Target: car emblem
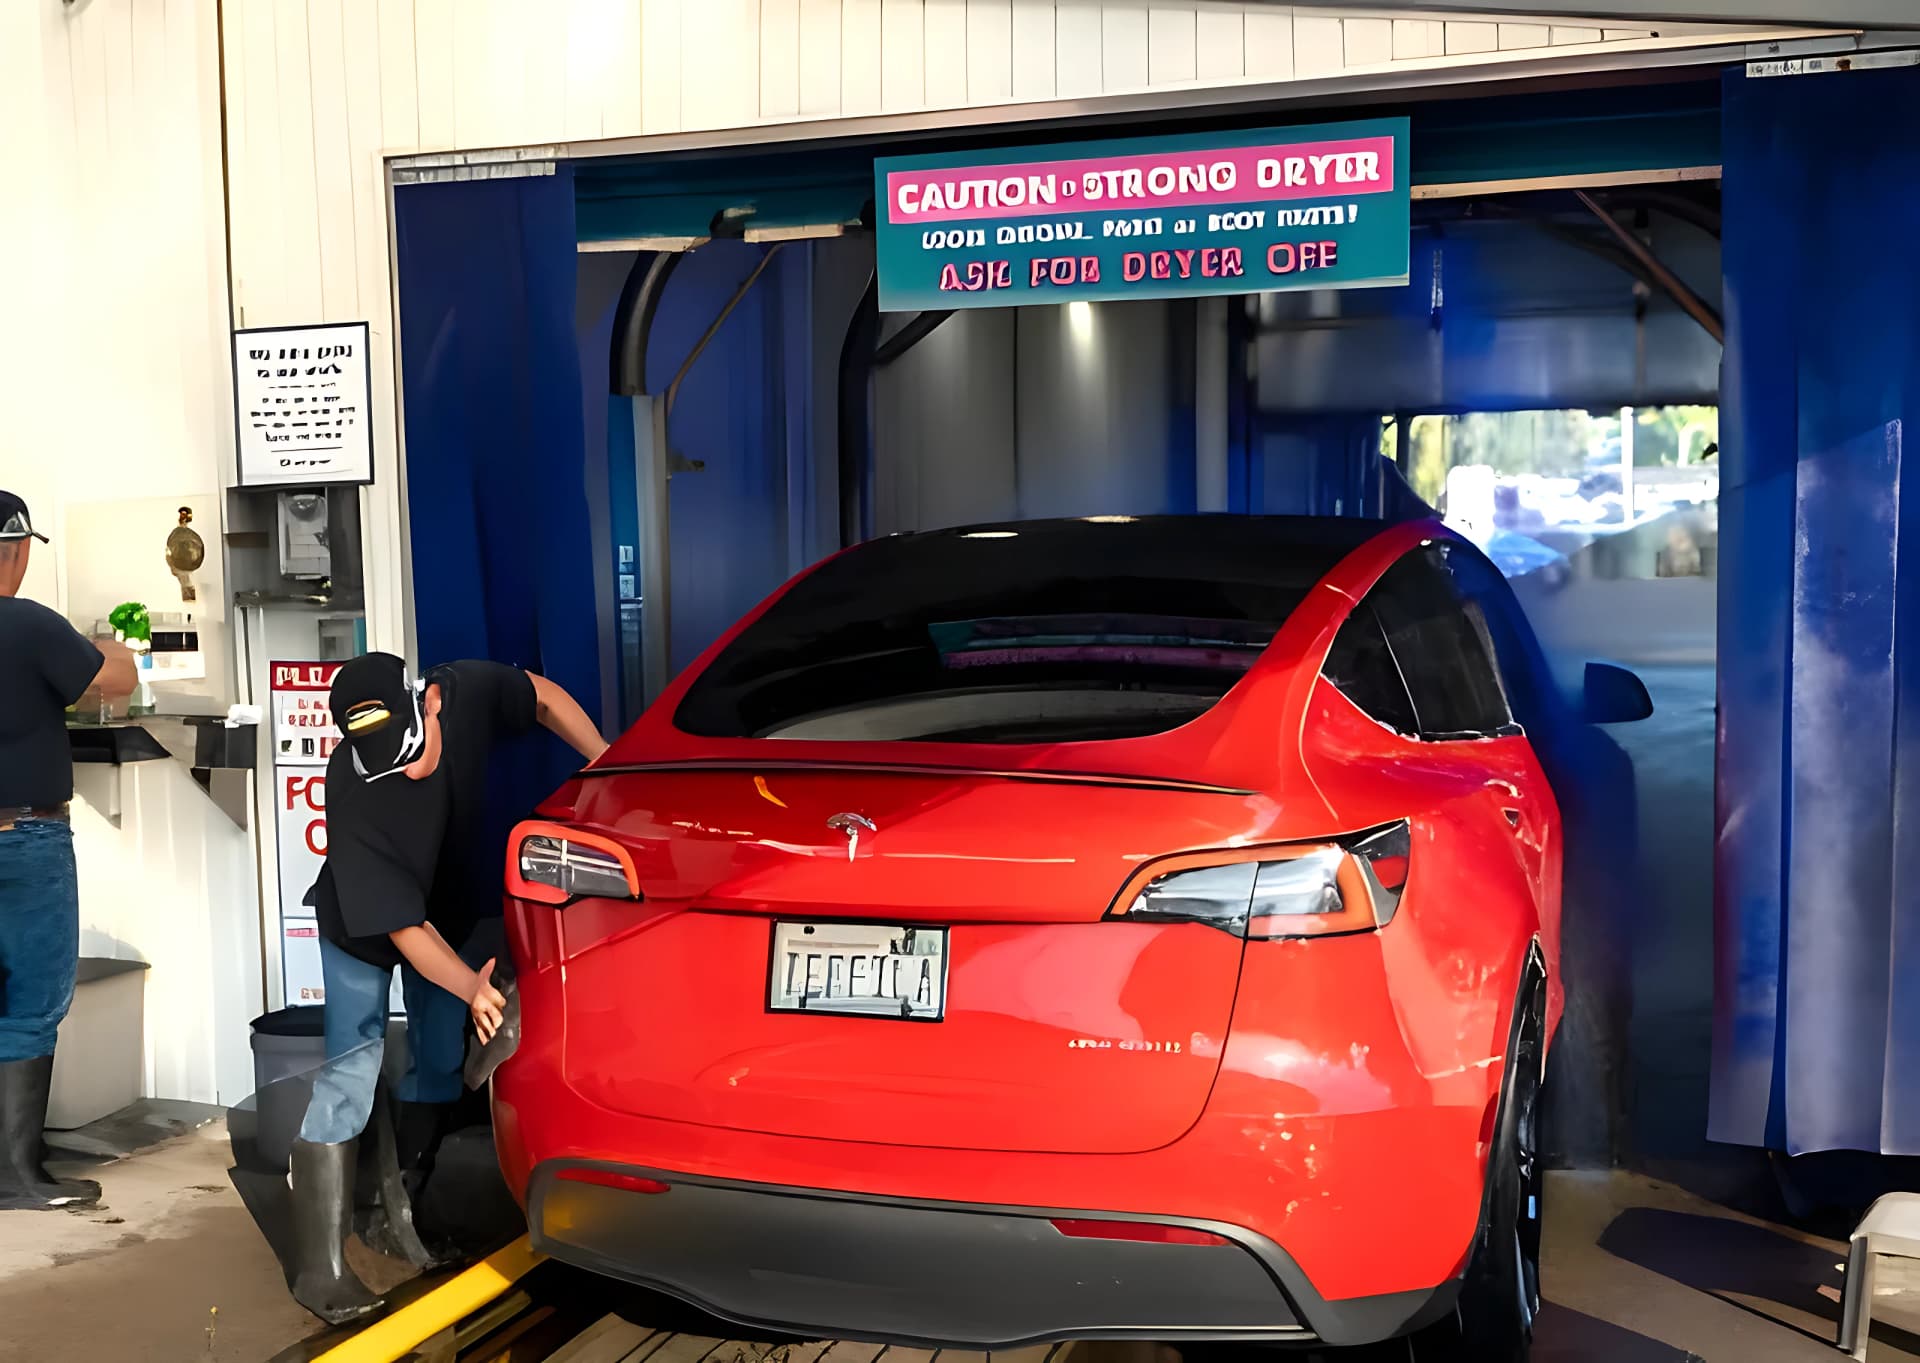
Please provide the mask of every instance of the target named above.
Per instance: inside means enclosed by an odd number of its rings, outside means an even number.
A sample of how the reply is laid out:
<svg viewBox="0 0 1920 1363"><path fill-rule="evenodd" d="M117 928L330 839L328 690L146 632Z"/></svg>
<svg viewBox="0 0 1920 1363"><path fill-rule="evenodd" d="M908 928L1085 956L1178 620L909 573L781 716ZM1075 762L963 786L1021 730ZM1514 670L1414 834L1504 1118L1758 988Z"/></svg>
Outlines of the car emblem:
<svg viewBox="0 0 1920 1363"><path fill-rule="evenodd" d="M864 816L854 813L839 813L827 819L828 827L844 834L848 840L847 850L849 862L854 861L862 831L870 833L877 832L876 825Z"/></svg>

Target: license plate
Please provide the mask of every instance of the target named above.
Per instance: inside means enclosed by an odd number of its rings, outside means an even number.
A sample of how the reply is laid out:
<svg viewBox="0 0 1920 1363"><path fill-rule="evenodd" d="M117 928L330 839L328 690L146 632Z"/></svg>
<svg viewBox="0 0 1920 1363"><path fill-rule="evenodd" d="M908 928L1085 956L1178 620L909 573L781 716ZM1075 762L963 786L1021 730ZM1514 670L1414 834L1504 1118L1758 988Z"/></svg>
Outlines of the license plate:
<svg viewBox="0 0 1920 1363"><path fill-rule="evenodd" d="M773 927L769 981L768 1011L938 1021L944 1017L947 976L948 929L830 922L778 922Z"/></svg>

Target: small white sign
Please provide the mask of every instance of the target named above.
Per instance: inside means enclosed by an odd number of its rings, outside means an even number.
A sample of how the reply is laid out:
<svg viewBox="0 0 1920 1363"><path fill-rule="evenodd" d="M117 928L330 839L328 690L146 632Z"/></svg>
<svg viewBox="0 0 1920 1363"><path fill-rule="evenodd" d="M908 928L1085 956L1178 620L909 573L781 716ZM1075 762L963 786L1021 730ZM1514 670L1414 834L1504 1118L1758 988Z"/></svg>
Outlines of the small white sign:
<svg viewBox="0 0 1920 1363"><path fill-rule="evenodd" d="M233 332L238 479L241 486L298 486L369 483L373 480L369 326L364 322L299 327L250 329Z"/></svg>
<svg viewBox="0 0 1920 1363"><path fill-rule="evenodd" d="M313 908L303 903L323 864L327 843L325 784L326 759L341 739L328 708L329 692L340 662L275 662L269 666L273 746L273 782L285 1000L290 1005L315 1004L324 1000L319 943Z"/></svg>
<svg viewBox="0 0 1920 1363"><path fill-rule="evenodd" d="M271 681L273 765L324 767L341 738L328 705L332 681L341 663L274 663Z"/></svg>

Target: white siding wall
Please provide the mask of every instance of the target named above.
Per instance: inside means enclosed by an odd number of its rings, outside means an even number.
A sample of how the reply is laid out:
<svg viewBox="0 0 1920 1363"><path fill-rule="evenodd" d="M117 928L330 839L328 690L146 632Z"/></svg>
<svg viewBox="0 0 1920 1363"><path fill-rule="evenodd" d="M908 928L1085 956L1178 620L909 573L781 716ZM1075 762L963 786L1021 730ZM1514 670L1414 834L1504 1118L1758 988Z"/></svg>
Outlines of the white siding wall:
<svg viewBox="0 0 1920 1363"><path fill-rule="evenodd" d="M26 593L87 623L130 595L165 610L172 581L159 564L173 506L191 499L210 552L218 553L220 493L230 478L232 436L227 353L228 302L220 134L218 33L208 0L97 0L71 11L59 0L4 0L0 15L0 300L0 485L26 495L54 545L37 547ZM252 1089L245 1025L262 1007L252 845L172 761L124 768L82 768L82 788L95 796L75 809L84 954L148 960L143 1076L148 1095L231 1104ZM218 568L200 574L215 694L229 693ZM122 816L115 822L99 810L116 784Z"/></svg>
<svg viewBox="0 0 1920 1363"><path fill-rule="evenodd" d="M0 484L27 495L49 534L58 531L69 503L215 492L225 484L232 446L226 355L227 300L219 130L217 37L210 7L199 0L98 0L71 16L60 0L12 0L0 5L0 165L9 189L0 195L0 294L7 304L0 342ZM54 547L37 553L28 593L59 607L67 601L58 535Z"/></svg>

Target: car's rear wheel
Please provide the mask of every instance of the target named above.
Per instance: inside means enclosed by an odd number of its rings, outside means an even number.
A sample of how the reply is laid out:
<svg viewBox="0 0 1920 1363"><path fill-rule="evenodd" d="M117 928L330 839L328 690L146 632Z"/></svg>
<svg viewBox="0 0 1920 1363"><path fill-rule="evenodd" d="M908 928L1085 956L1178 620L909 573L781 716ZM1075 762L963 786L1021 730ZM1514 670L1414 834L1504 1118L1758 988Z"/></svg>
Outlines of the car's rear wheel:
<svg viewBox="0 0 1920 1363"><path fill-rule="evenodd" d="M1540 1302L1540 1252L1544 1186L1538 1150L1544 1026L1544 984L1531 989L1517 1031L1494 1152L1490 1163L1485 1225L1471 1258L1455 1311L1414 1336L1412 1354L1417 1363L1526 1363Z"/></svg>

